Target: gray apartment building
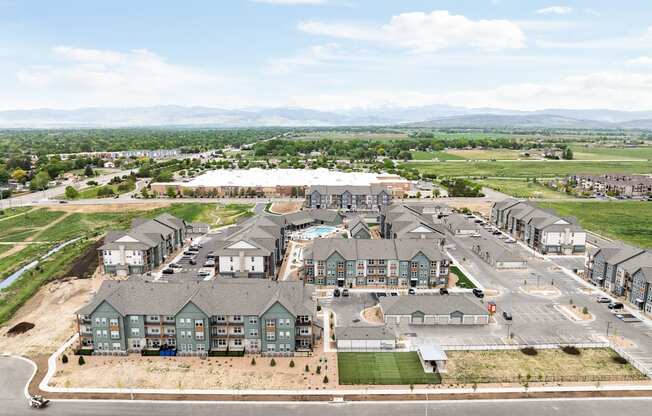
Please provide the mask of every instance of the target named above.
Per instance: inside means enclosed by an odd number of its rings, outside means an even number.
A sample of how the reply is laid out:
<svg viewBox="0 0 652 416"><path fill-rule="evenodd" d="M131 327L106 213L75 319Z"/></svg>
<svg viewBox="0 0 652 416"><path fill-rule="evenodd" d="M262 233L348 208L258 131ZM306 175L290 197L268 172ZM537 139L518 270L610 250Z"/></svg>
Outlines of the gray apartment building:
<svg viewBox="0 0 652 416"><path fill-rule="evenodd" d="M306 248L304 255L303 278L305 283L323 286L355 287L373 285L399 287L417 287L426 288L447 283L449 271L449 260L435 241L418 239L369 240L365 239L318 239L313 242L312 247Z"/></svg>
<svg viewBox="0 0 652 416"><path fill-rule="evenodd" d="M450 214L450 208L439 205L415 205L393 204L380 210L380 232L382 237L386 239L433 239L443 241L445 234L445 229L442 223L442 218Z"/></svg>
<svg viewBox="0 0 652 416"><path fill-rule="evenodd" d="M130 279L125 281L105 281L91 301L77 312L80 343L80 349L91 350L95 354L122 354L130 352L170 350L179 355L219 355L226 352L276 354L290 355L294 353L311 351L315 342L321 335L321 330L314 321L313 287L299 282L274 282L263 280L234 280L169 283Z"/></svg>
<svg viewBox="0 0 652 416"><path fill-rule="evenodd" d="M383 207L389 205L392 199L391 192L387 187L380 185L339 185L335 186L319 185L314 185L307 188L305 205L310 208L341 209L351 211L377 211Z"/></svg>
<svg viewBox="0 0 652 416"><path fill-rule="evenodd" d="M109 231L104 240L104 244L98 248L98 252L103 270L106 274L127 276L146 273L161 265L168 256L182 247L187 234L188 226L184 220L165 213L151 219L138 218L133 220L131 229L124 231Z"/></svg>
<svg viewBox="0 0 652 416"><path fill-rule="evenodd" d="M604 175L573 175L566 178L566 183L569 184L582 191L589 191L602 194L607 194L617 196L622 196L630 198L635 197L645 197L652 194L652 176L642 175L602 174Z"/></svg>
<svg viewBox="0 0 652 416"><path fill-rule="evenodd" d="M543 254L554 254L558 255L582 253L586 251L586 233L576 222L575 218L565 218L557 216L553 211L539 208L533 203L527 201L511 199L493 203L491 213L491 223L497 227L507 232L515 238L521 240L529 247Z"/></svg>

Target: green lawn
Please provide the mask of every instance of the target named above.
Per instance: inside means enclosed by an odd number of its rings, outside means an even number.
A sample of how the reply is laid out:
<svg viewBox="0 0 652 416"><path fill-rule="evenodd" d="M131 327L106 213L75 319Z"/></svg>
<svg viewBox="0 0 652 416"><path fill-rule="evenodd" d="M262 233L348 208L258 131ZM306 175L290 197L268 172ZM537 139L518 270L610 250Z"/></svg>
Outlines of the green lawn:
<svg viewBox="0 0 652 416"><path fill-rule="evenodd" d="M450 269L450 273L455 274L458 278L456 285L458 287L462 288L471 289L476 288L475 284L458 268L455 266L451 266Z"/></svg>
<svg viewBox="0 0 652 416"><path fill-rule="evenodd" d="M103 185L93 186L81 189L78 195L75 199L77 200L82 199L94 199L98 198L98 193L99 189L105 186L111 187L115 195L123 194L129 192L133 191L135 188L135 184L128 182L130 185L128 189L123 190L119 190L117 184ZM64 194L57 197L59 199L69 199Z"/></svg>
<svg viewBox="0 0 652 416"><path fill-rule="evenodd" d="M2 220L6 218L29 211L33 207L20 207L16 208L7 208L0 210L0 220Z"/></svg>
<svg viewBox="0 0 652 416"><path fill-rule="evenodd" d="M467 177L503 177L507 178L548 177L562 177L572 174L595 174L608 173L639 174L652 173L652 162L633 161L625 163L619 162L590 162L568 161L516 161L510 162L470 161L466 162L438 163L409 162L401 164L401 166L415 169L422 173L434 174L440 176Z"/></svg>
<svg viewBox="0 0 652 416"><path fill-rule="evenodd" d="M39 228L43 227L61 217L64 213L41 208L22 215L4 220L0 222L0 241L23 241L37 232Z"/></svg>
<svg viewBox="0 0 652 416"><path fill-rule="evenodd" d="M441 383L441 377L436 373L425 373L416 352L365 352L361 353L353 352L339 352L338 357L338 363L339 383L343 385L398 385L421 384L437 384Z"/></svg>
<svg viewBox="0 0 652 416"><path fill-rule="evenodd" d="M565 202L544 202L538 204L543 207L554 208L560 216L575 216L584 228L612 238L621 240L645 248L652 248L652 202L626 201L588 201L574 202L569 201Z"/></svg>
<svg viewBox="0 0 652 416"><path fill-rule="evenodd" d="M519 198L532 198L555 199L566 199L571 197L571 195L553 190L539 183L529 182L523 179L482 179L474 181L482 185L500 192Z"/></svg>
<svg viewBox="0 0 652 416"><path fill-rule="evenodd" d="M635 160L652 160L652 147L646 146L647 147L625 148L595 147L586 148L585 146L575 145L570 147L572 148L574 155L574 159L581 160L606 160L610 159Z"/></svg>
<svg viewBox="0 0 652 416"><path fill-rule="evenodd" d="M431 160L435 159L444 160L464 160L465 158L443 151L433 151L429 152L423 151L415 151L411 153L413 160Z"/></svg>

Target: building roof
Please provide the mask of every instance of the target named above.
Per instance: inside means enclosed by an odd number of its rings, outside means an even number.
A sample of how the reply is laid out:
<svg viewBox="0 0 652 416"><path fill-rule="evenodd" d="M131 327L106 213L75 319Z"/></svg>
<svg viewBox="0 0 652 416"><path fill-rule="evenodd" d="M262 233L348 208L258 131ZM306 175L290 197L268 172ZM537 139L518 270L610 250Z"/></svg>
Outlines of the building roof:
<svg viewBox="0 0 652 416"><path fill-rule="evenodd" d="M487 315L488 311L482 306L467 295L455 294L445 295L430 294L426 295L407 296L387 297L381 297L380 304L384 315L411 315L415 312L421 312L426 315L448 315L453 312L459 311L466 315Z"/></svg>
<svg viewBox="0 0 652 416"><path fill-rule="evenodd" d="M444 223L451 231L468 230L477 230L478 226L474 223L470 221L461 214L453 214L443 218Z"/></svg>
<svg viewBox="0 0 652 416"><path fill-rule="evenodd" d="M125 281L104 281L96 294L89 303L77 311L78 314L89 315L101 304L105 301L122 315L175 315L187 304L191 302L209 316L238 314L243 315L261 315L277 301L293 315L312 315L311 297L314 287L298 282L280 282L258 279L227 279L216 281L206 281L175 283L171 282L151 282L143 280L130 279Z"/></svg>
<svg viewBox="0 0 652 416"><path fill-rule="evenodd" d="M446 255L442 252L438 245L430 240L408 239L335 239L325 238L313 240L311 250L304 252L306 256L311 255L313 260L326 260L335 252L339 253L345 260L370 259L382 259L391 260L395 259L408 261L415 257L418 253L422 253L431 260L442 260L447 259Z"/></svg>
<svg viewBox="0 0 652 416"><path fill-rule="evenodd" d="M384 326L358 326L336 327L335 330L335 334L336 340L396 340L397 336L392 330L383 325Z"/></svg>
<svg viewBox="0 0 652 416"><path fill-rule="evenodd" d="M429 344L425 345L419 345L418 352L422 359L426 361L447 361L447 356L445 352L439 345L433 344Z"/></svg>
<svg viewBox="0 0 652 416"><path fill-rule="evenodd" d="M487 253L495 262L524 262L525 260L523 257L498 243L498 242L482 237L473 241L472 250L482 257Z"/></svg>

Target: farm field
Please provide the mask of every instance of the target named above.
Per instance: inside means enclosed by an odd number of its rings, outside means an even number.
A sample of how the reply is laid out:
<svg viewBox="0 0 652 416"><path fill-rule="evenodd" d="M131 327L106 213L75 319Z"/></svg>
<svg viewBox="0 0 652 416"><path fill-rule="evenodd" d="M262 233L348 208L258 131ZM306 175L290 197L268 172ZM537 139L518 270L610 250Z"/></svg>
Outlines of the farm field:
<svg viewBox="0 0 652 416"><path fill-rule="evenodd" d="M398 385L421 384L439 384L442 378L436 373L425 373L416 352L383 352L375 353L341 352L337 354L338 362L339 383L343 385Z"/></svg>
<svg viewBox="0 0 652 416"><path fill-rule="evenodd" d="M479 180L475 180L475 182L492 189L519 198L532 198L555 199L566 199L572 197L564 193L553 190L539 183L529 182L522 179L481 179Z"/></svg>
<svg viewBox="0 0 652 416"><path fill-rule="evenodd" d="M411 153L413 160L432 160L436 159L443 160L463 160L466 158L452 154L447 151L434 151L430 152L422 151L415 151Z"/></svg>
<svg viewBox="0 0 652 416"><path fill-rule="evenodd" d="M479 160L489 160L493 159L500 160L514 160L521 159L520 154L522 150L498 149L474 149L470 150L462 149L450 149L445 152L462 159ZM526 160L528 158L522 158Z"/></svg>
<svg viewBox="0 0 652 416"><path fill-rule="evenodd" d="M575 202L568 201L564 202L540 202L539 206L556 210L560 216L575 216L581 225L586 229L614 239L618 239L645 248L652 248L652 202L628 201L579 201Z"/></svg>
<svg viewBox="0 0 652 416"><path fill-rule="evenodd" d="M588 148L584 146L574 145L576 146L571 146L574 155L574 159L579 160L612 160L616 159L627 160L652 160L652 147L622 148L594 147Z"/></svg>
<svg viewBox="0 0 652 416"><path fill-rule="evenodd" d="M634 161L626 163L618 162L592 162L570 161L544 161L499 161L493 162L489 161L447 162L406 162L400 166L415 169L421 173L433 174L443 177L447 176L454 177L493 177L520 178L535 177L539 178L548 177L562 177L573 173L596 174L604 173L643 174L652 173L652 162Z"/></svg>
<svg viewBox="0 0 652 416"><path fill-rule="evenodd" d="M448 376L444 376L444 383L475 383L498 382L502 379L506 382L529 382L544 381L546 377L572 380L576 377L580 382L584 376L590 380L602 377L615 380L630 380L645 379L638 370L628 363L623 364L617 361L619 357L617 353L607 348L578 349L579 354L575 355L567 353L559 349L536 350L536 355L527 355L519 350L485 351L448 351Z"/></svg>

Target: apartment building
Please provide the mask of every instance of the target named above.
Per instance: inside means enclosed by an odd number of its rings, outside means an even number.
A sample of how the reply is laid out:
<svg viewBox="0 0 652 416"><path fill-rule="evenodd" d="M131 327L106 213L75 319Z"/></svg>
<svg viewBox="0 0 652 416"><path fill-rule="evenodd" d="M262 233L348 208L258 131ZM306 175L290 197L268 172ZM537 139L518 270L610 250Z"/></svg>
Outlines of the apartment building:
<svg viewBox="0 0 652 416"><path fill-rule="evenodd" d="M306 191L306 198L305 205L310 208L344 209L350 211L377 211L390 204L392 197L390 190L386 187L382 185L337 185L333 186L325 185L311 185Z"/></svg>
<svg viewBox="0 0 652 416"><path fill-rule="evenodd" d="M587 257L585 277L589 281L616 296L622 297L636 307L648 314L652 314L652 251L642 249L621 243L614 244L600 248Z"/></svg>
<svg viewBox="0 0 652 416"><path fill-rule="evenodd" d="M276 276L278 266L281 264L285 250L286 236L286 222L282 216L272 216L260 215L245 223L245 225L237 226L228 231L216 244L215 248L217 275L224 277L267 278L272 278Z"/></svg>
<svg viewBox="0 0 652 416"><path fill-rule="evenodd" d="M360 217L356 217L347 223L347 228L350 234L352 239L371 239L371 232L367 224L364 219Z"/></svg>
<svg viewBox="0 0 652 416"><path fill-rule="evenodd" d="M131 279L124 281L105 281L91 301L77 312L80 348L90 350L95 354L138 352L142 350L172 350L178 355L197 355L218 354L226 351L288 355L300 351L311 351L315 342L321 335L321 329L314 324L314 303L312 299L313 287L299 282L273 282L262 280L235 280L187 282L180 283L152 282Z"/></svg>
<svg viewBox="0 0 652 416"><path fill-rule="evenodd" d="M382 237L388 239L433 239L443 241L445 234L445 229L442 223L442 218L452 213L448 207L440 205L417 205L393 204L381 209L380 216L380 232Z"/></svg>
<svg viewBox="0 0 652 416"><path fill-rule="evenodd" d="M165 258L182 247L186 237L188 226L185 221L166 213L162 214L151 220L142 218L133 219L131 229L124 231L109 231L104 240L104 244L98 248L98 252L103 270L106 274L125 276L147 273L162 264Z"/></svg>
<svg viewBox="0 0 652 416"><path fill-rule="evenodd" d="M644 197L652 194L652 177L643 175L602 174L604 175L572 175L566 178L566 182L583 191L591 191L604 194L629 197Z"/></svg>
<svg viewBox="0 0 652 416"><path fill-rule="evenodd" d="M491 221L496 227L506 231L515 238L522 241L531 248L543 254L556 254L560 255L582 253L586 251L586 233L576 222L575 218L563 218L558 216L552 211L539 208L534 204L526 201L510 199L492 204Z"/></svg>
<svg viewBox="0 0 652 416"><path fill-rule="evenodd" d="M527 268L527 260L515 252L494 240L491 240L484 238L477 238L473 240L472 249L473 252L484 261L496 269L514 269Z"/></svg>
<svg viewBox="0 0 652 416"><path fill-rule="evenodd" d="M449 259L441 250L439 244L431 240L406 239L378 240L356 239L316 239L310 247L305 249L304 256L303 278L305 283L325 286L351 287L372 285L402 287L419 287L426 288L447 283L449 271Z"/></svg>

